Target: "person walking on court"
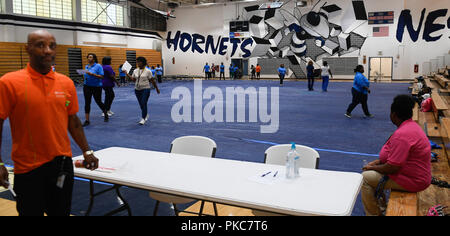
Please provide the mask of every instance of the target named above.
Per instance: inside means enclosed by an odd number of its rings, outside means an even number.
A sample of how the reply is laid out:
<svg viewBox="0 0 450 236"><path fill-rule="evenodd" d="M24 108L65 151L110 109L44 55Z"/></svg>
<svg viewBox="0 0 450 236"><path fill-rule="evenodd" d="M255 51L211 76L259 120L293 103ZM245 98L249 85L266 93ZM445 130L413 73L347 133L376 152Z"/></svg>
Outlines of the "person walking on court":
<svg viewBox="0 0 450 236"><path fill-rule="evenodd" d="M83 127L90 125L90 120L91 100L93 95L95 101L98 106L102 111L104 115L104 120L106 123L109 119L105 105L102 101L102 81L104 73L102 66L98 64L98 60L96 54L90 53L87 56L88 64L85 68L87 72L84 76L84 85L83 90L85 101L85 121Z"/></svg>
<svg viewBox="0 0 450 236"><path fill-rule="evenodd" d="M55 59L57 45L54 36L45 30L39 30L29 33L25 49L29 56L29 62L25 69L5 74L0 80L0 150L2 141L2 132L4 120L8 119L11 127L12 145L11 157L14 164L14 190L16 194L16 208L20 216L44 216L44 212L49 216L70 216L72 196L74 181L74 173L72 159L71 143L69 133L82 152L87 168L93 170L98 168L98 160L89 146L85 136L81 122L77 115L79 109L77 93L73 81L65 75L53 72L51 66ZM0 186L8 188L10 184L7 171L0 155Z"/></svg>
<svg viewBox="0 0 450 236"><path fill-rule="evenodd" d="M206 63L203 69L203 71L205 74L205 80L208 80L210 76L210 65L209 67L208 63Z"/></svg>
<svg viewBox="0 0 450 236"><path fill-rule="evenodd" d="M280 86L283 86L283 81L285 77L286 73L286 69L284 67L284 63L283 65L282 63L278 69L278 73L280 80Z"/></svg>
<svg viewBox="0 0 450 236"><path fill-rule="evenodd" d="M311 61L309 61L307 67L306 66L307 72L308 86L308 90L311 91L315 90L314 89L314 69L313 62Z"/></svg>
<svg viewBox="0 0 450 236"><path fill-rule="evenodd" d="M259 81L261 72L261 67L258 63L257 66L255 68L256 73L256 77Z"/></svg>
<svg viewBox="0 0 450 236"><path fill-rule="evenodd" d="M322 86L322 90L323 92L327 92L327 90L329 82L330 77L330 75L332 79L333 77L333 76L329 66L328 67L328 63L325 61L324 60L323 65L321 68Z"/></svg>
<svg viewBox="0 0 450 236"><path fill-rule="evenodd" d="M366 117L370 118L374 116L369 112L367 103L368 99L368 94L371 92L369 86L370 88L370 83L368 79L363 75L364 71L364 67L362 65L358 65L355 70L354 70L356 74L355 74L353 86L351 91L352 93L352 103L349 105L347 110L345 114L346 117L351 118L351 114L354 108L359 104L363 105L362 106L363 111Z"/></svg>
<svg viewBox="0 0 450 236"><path fill-rule="evenodd" d="M225 67L223 63L221 63L220 67L220 71L219 80L221 80L222 76L225 81Z"/></svg>
<svg viewBox="0 0 450 236"><path fill-rule="evenodd" d="M163 67L158 64L157 65L157 66L155 70L156 75L157 77L158 83L162 83Z"/></svg>
<svg viewBox="0 0 450 236"><path fill-rule="evenodd" d="M147 62L146 58L142 57L138 57L136 60L137 64L137 68L133 71L133 75L128 74L126 75L135 81L135 94L141 109L141 119L138 123L143 126L149 119L148 110L148 101L150 96L150 92L153 86L156 90L159 95L160 91L154 79L151 71L146 68Z"/></svg>
<svg viewBox="0 0 450 236"><path fill-rule="evenodd" d="M111 110L111 108L113 101L115 97L114 89L114 87L116 83L119 88L121 84L117 81L115 77L115 73L111 66L111 56L107 56L102 59L102 67L104 72L104 76L102 80L103 89L105 92L105 108L108 114L108 116L112 116L114 114Z"/></svg>

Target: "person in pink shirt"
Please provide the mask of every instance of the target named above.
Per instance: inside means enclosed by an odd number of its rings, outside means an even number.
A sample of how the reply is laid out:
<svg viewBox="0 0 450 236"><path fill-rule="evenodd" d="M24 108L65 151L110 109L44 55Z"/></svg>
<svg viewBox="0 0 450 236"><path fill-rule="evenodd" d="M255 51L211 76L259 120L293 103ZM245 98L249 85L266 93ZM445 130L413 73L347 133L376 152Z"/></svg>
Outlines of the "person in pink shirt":
<svg viewBox="0 0 450 236"><path fill-rule="evenodd" d="M421 107L420 111L423 112L428 112L432 111L432 101L433 103L431 96L430 98L430 94L425 94L421 97L423 97L423 100L421 104Z"/></svg>
<svg viewBox="0 0 450 236"><path fill-rule="evenodd" d="M384 183L383 189L392 189L410 192L419 192L425 190L431 183L431 148L429 140L419 125L412 120L412 111L415 104L411 96L407 95L398 95L394 100L391 106L391 112L390 116L392 123L398 127L384 145L379 154L379 159L372 162L363 167L363 174L362 199L366 215L382 215L383 210L386 206L384 201L379 202L376 196L376 189L380 182Z"/></svg>

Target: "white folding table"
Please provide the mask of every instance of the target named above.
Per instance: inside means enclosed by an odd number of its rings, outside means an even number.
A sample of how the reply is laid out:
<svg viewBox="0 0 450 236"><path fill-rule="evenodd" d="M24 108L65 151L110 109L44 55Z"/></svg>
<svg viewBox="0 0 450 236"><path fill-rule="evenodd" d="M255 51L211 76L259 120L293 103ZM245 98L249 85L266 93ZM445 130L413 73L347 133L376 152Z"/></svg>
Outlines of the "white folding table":
<svg viewBox="0 0 450 236"><path fill-rule="evenodd" d="M125 186L152 191L247 208L289 215L319 215L342 216L351 215L356 200L362 184L362 175L357 173L332 171L300 168L300 177L294 180L288 180L284 178L284 166L231 160L216 158L210 158L134 149L113 147L94 152L101 166L117 168L114 172L109 173L88 170L83 168L75 168L75 176L91 180L91 203L87 214L89 214L93 201L93 181L100 181L114 184L117 194L123 200L118 190L120 186ZM267 178L271 178L278 171L277 180L264 182ZM131 215L129 206L123 206L121 210L127 209ZM261 175L268 172L272 173L262 178ZM73 159L76 160L83 159L82 155ZM259 178L264 181L252 181Z"/></svg>

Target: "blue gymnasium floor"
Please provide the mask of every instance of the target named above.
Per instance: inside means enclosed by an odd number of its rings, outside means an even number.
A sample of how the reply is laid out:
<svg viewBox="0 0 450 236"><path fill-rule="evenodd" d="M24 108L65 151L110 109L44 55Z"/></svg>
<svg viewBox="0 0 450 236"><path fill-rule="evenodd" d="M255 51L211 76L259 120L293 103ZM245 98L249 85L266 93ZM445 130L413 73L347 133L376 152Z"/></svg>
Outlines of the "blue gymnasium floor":
<svg viewBox="0 0 450 236"><path fill-rule="evenodd" d="M261 134L259 130L261 123L193 123L174 123L171 118L171 108L179 99L171 100L172 90L178 86L187 87L191 92L192 100L194 96L194 81L170 81L160 84L161 94L152 91L149 103L150 121L144 126L139 126L140 111L132 86L115 88L116 96L112 109L115 113L108 123L103 122L99 108L92 101L91 125L85 129L91 149L97 150L117 146L168 152L172 140L180 136L189 135L207 136L215 140L218 146L216 157L257 162L263 162L265 150L273 144L281 144L293 142L317 149L320 155L320 169L341 171L360 172L364 161L374 160L385 141L395 129L389 118L391 101L396 95L408 93L408 84L390 84L380 83L371 85L372 94L369 95L369 111L376 116L370 119L363 118L363 113L360 105L354 110L352 120L343 116L351 98L350 91L352 84L348 82L331 82L327 93L320 92L321 82L316 82L314 92L308 92L306 82L287 82L280 89L280 119L278 132L273 134ZM122 188L121 192L132 208L133 215L152 215L155 201L148 197L148 192L129 188ZM89 183L78 179L74 185L72 215L84 215L89 203ZM263 87L278 86L278 81L203 81L203 90L210 86L218 86L222 91L225 99L225 87ZM103 195L97 198L91 215L100 215L120 205L113 193ZM13 165L10 159L11 143L9 123L5 122L3 135L2 156L6 164ZM80 107L79 117L84 122L84 100L81 87L77 87ZM358 197L352 215L357 216L364 215L361 199ZM160 204L158 215L170 215L174 214L167 204ZM82 154L76 145L72 140L73 156ZM97 183L96 190L108 187ZM10 198L6 191L0 197ZM203 100L203 105L207 104L211 100ZM179 208L185 208L190 205L184 205ZM125 211L118 215L126 215Z"/></svg>

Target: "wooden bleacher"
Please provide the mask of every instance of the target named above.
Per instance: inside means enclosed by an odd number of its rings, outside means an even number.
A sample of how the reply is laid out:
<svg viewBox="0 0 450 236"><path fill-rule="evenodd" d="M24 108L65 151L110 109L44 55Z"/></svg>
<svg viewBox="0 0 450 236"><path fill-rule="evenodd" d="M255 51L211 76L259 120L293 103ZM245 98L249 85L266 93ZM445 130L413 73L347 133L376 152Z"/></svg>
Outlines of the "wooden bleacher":
<svg viewBox="0 0 450 236"><path fill-rule="evenodd" d="M82 70L87 63L87 53L95 53L100 63L102 62L102 58L109 55L112 59L111 65L117 76L119 75L118 70L119 66L126 61L126 51L132 51L136 52L136 57L144 56L147 59L149 66L162 65L162 57L161 52L149 49L137 49L113 47L89 46L57 45L55 62L56 71L69 77L69 63L68 48L80 48L82 52L82 62L83 68L78 68ZM28 55L25 49L25 43L20 43L0 42L0 53L2 56L0 59L0 77L9 72L16 71L26 67L29 60Z"/></svg>
<svg viewBox="0 0 450 236"><path fill-rule="evenodd" d="M447 89L448 85L448 84L450 80L444 77L443 75L435 74L434 77L436 81L440 84L443 89Z"/></svg>
<svg viewBox="0 0 450 236"><path fill-rule="evenodd" d="M438 162L432 162L432 176L444 181L450 182L449 155L450 157L450 113L448 110L448 104L450 104L450 96L443 95L441 91L447 91L448 81L438 76L434 76L434 81L429 78L425 79L426 85L432 88L433 112L420 112L417 105L413 111L413 118L424 130L429 138L440 145L443 149L433 149L432 152L438 153ZM386 215L391 216L422 216L426 215L429 208L438 204L450 206L450 190L445 188L441 188L431 184L426 190L418 193L411 193L396 191L391 191ZM445 144L449 144L448 148Z"/></svg>
<svg viewBox="0 0 450 236"><path fill-rule="evenodd" d="M440 87L441 85L437 82L435 80L433 81L429 78L428 78L424 80L426 84L426 86L430 87L432 90L431 97L433 101L433 107L434 121L427 119L426 120L427 124L429 122L436 122L439 123L439 117L444 116L444 112L447 112L448 108L448 104L444 101L442 97L439 93L440 90L445 88Z"/></svg>
<svg viewBox="0 0 450 236"><path fill-rule="evenodd" d="M419 106L416 102L414 109L413 107L413 115L412 119L416 122L418 122L419 118Z"/></svg>

